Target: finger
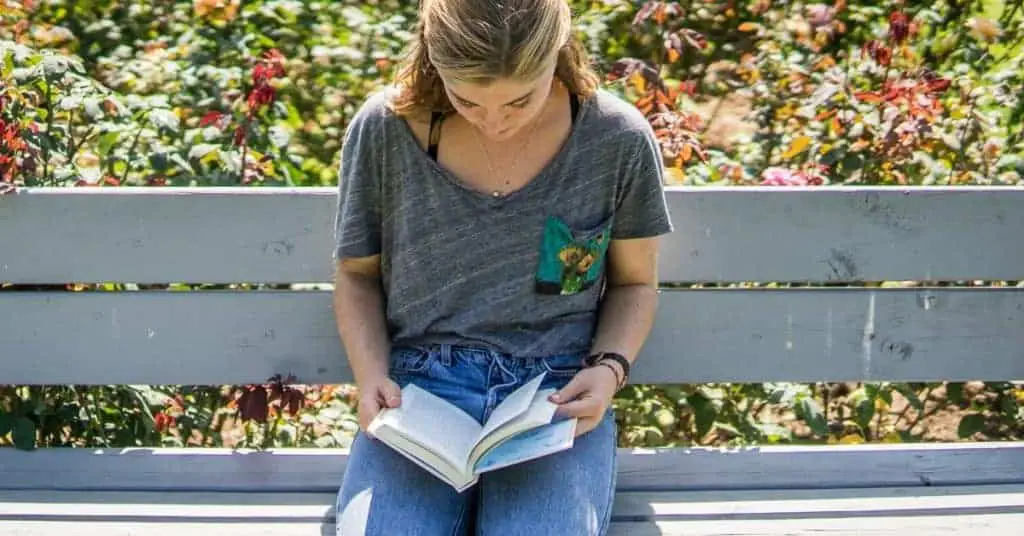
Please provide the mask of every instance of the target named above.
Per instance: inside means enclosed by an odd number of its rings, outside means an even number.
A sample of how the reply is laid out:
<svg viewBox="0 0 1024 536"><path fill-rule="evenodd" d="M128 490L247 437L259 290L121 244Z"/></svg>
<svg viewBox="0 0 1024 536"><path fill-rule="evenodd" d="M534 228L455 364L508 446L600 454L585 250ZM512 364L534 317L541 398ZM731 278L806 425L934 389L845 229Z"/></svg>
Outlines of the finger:
<svg viewBox="0 0 1024 536"><path fill-rule="evenodd" d="M578 419L574 434L576 438L587 433L595 428L597 424L598 420L595 418L586 417Z"/></svg>
<svg viewBox="0 0 1024 536"><path fill-rule="evenodd" d="M364 432L367 432L370 423L381 410L381 404L375 399L371 398L368 398L360 400L358 411L360 426Z"/></svg>
<svg viewBox="0 0 1024 536"><path fill-rule="evenodd" d="M380 389L381 399L385 407L394 408L399 407L401 403L401 390L397 383L390 379L388 379L382 383Z"/></svg>
<svg viewBox="0 0 1024 536"><path fill-rule="evenodd" d="M551 395L548 399L555 403L560 403L574 399L585 391L585 387L584 382L580 381L578 374L565 386Z"/></svg>
<svg viewBox="0 0 1024 536"><path fill-rule="evenodd" d="M595 416L600 411L600 404L598 400L591 398L586 398L582 399L576 400L560 405L555 412L561 416L582 418Z"/></svg>

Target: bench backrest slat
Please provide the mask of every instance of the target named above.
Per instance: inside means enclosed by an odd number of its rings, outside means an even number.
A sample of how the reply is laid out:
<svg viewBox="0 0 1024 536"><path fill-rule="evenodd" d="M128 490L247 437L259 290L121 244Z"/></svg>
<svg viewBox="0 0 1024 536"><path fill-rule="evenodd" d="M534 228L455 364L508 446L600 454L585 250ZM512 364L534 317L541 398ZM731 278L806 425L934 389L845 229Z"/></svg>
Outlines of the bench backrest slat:
<svg viewBox="0 0 1024 536"><path fill-rule="evenodd" d="M664 289L656 324L633 377L635 382L802 381L1023 379L1024 367L1024 288L925 288L828 287L785 289ZM668 197L677 231L665 240L660 273L662 281L824 281L1024 279L1024 188L838 188L810 189L752 188L742 189L670 188ZM260 382L279 372L306 383L338 383L352 380L335 329L330 290L237 292L0 292L0 384L231 384ZM36 189L0 198L0 281L59 283L71 281L190 282L305 282L330 280L335 189L128 188L124 189Z"/></svg>
<svg viewBox="0 0 1024 536"><path fill-rule="evenodd" d="M903 288L862 292L843 289L663 291L656 325L635 369L636 382L799 381L1024 379L1024 289L955 289L921 292ZM0 293L0 318L6 319L0 333L0 383L111 384L223 384L260 382L276 373L293 374L304 383L338 383L352 379L333 325L330 292L217 292L189 293L159 292L121 293Z"/></svg>
<svg viewBox="0 0 1024 536"><path fill-rule="evenodd" d="M831 187L814 189L762 188L670 188L667 195L676 231L665 240L659 270L663 281L773 281L1000 280L1024 278L1024 188L999 187L923 188L908 189ZM0 282L33 283L120 281L137 282L281 282L330 281L332 274L331 252L336 194L333 188L272 189L240 188L116 188L42 189L0 197Z"/></svg>

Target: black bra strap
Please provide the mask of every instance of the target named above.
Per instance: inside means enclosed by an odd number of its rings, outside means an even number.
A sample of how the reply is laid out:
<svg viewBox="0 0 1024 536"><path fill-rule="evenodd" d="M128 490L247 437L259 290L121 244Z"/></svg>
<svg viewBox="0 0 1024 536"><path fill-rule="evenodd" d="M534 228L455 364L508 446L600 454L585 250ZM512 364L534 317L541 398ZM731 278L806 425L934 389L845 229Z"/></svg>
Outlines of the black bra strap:
<svg viewBox="0 0 1024 536"><path fill-rule="evenodd" d="M436 111L432 113L428 141L428 153L430 158L436 161L437 158L440 134L440 128L441 120L443 116L441 112Z"/></svg>

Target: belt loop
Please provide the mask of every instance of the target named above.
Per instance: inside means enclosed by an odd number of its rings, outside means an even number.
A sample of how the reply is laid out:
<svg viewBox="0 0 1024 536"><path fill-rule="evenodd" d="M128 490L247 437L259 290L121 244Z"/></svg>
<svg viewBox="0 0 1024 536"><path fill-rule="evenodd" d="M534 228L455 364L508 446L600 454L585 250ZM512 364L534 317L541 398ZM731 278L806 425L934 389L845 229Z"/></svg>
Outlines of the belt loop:
<svg viewBox="0 0 1024 536"><path fill-rule="evenodd" d="M452 349L450 344L440 344L440 360L443 366L447 367L451 366L452 360Z"/></svg>

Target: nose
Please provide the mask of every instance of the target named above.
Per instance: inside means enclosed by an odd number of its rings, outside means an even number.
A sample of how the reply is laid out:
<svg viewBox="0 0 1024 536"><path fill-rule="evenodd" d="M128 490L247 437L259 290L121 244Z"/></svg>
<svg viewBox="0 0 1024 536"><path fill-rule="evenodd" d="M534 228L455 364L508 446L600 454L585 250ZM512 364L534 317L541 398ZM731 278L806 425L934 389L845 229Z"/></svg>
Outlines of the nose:
<svg viewBox="0 0 1024 536"><path fill-rule="evenodd" d="M487 112L484 118L483 124L488 132L497 133L508 124L508 114L503 112Z"/></svg>

